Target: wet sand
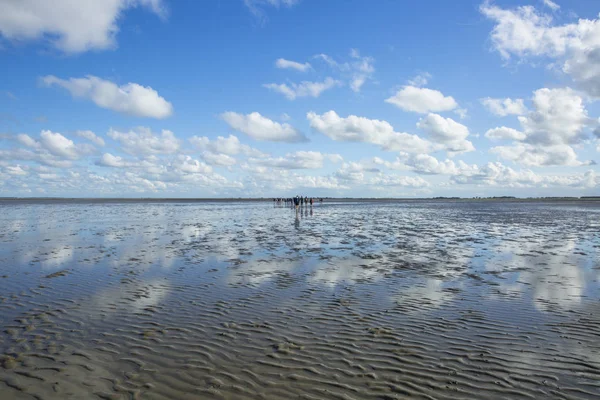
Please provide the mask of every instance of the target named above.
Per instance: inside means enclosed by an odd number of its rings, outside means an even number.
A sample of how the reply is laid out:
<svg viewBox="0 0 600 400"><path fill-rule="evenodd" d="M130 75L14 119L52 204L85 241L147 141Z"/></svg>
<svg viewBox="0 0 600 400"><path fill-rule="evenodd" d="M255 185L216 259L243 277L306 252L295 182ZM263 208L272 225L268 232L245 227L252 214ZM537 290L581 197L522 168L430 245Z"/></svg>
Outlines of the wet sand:
<svg viewBox="0 0 600 400"><path fill-rule="evenodd" d="M294 210L267 202L175 203L73 203L31 204L14 202L0 205L0 399L136 399L401 399L406 398L471 399L591 399L600 397L600 206L593 203L421 202L344 202L331 202L304 209L297 219Z"/></svg>

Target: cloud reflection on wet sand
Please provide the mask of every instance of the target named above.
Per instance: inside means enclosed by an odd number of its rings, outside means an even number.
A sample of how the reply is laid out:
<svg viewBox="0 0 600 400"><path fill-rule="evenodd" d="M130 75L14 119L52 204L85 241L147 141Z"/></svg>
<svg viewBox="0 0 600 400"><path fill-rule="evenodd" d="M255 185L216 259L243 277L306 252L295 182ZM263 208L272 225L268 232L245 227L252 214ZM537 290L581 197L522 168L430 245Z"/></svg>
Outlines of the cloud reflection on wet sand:
<svg viewBox="0 0 600 400"><path fill-rule="evenodd" d="M69 393L77 397L126 398L294 398L402 398L407 397L466 398L595 398L599 393L600 349L598 345L599 249L597 224L593 218L600 206L488 203L328 203L296 218L293 210L264 203L170 204L19 205L0 215L0 259L6 267L0 275L0 321L6 329L0 333L0 391L12 398L62 398Z"/></svg>

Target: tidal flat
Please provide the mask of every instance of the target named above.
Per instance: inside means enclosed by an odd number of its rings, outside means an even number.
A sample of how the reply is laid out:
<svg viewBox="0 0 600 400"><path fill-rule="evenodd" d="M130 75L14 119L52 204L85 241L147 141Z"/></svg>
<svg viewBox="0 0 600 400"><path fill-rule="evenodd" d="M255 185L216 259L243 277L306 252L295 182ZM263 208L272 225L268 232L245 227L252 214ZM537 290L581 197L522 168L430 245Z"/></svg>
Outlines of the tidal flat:
<svg viewBox="0 0 600 400"><path fill-rule="evenodd" d="M600 202L383 201L377 202L329 201L296 211L270 202L67 202L37 203L16 201L0 205L0 399L460 399L595 399L600 398Z"/></svg>

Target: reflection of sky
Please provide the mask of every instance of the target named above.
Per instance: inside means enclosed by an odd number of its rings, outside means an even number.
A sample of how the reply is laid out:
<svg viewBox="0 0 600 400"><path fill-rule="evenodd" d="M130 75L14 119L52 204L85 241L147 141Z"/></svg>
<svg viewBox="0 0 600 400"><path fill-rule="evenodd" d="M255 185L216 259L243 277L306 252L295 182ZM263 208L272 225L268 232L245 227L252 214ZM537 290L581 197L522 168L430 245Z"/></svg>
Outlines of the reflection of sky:
<svg viewBox="0 0 600 400"><path fill-rule="evenodd" d="M332 287L342 283L351 284L368 281L373 282L377 281L383 277L382 273L376 269L374 260L363 260L354 258L342 259L337 258L329 260L325 263L318 264L309 278L309 282L323 284Z"/></svg>
<svg viewBox="0 0 600 400"><path fill-rule="evenodd" d="M505 274L509 277L508 282L501 282L500 288L512 292L517 292L531 296L536 307L541 310L547 309L549 305L557 305L564 308L570 308L577 307L582 301L582 296L595 290L598 286L593 279L586 279L586 275L591 278L593 274L593 268L598 259L598 254L596 250L587 240L581 241L572 238L568 239L549 237L530 230L525 230L509 240L500 240L494 247L485 261L485 266L487 270Z"/></svg>
<svg viewBox="0 0 600 400"><path fill-rule="evenodd" d="M305 210L296 227L294 210L262 203L241 203L155 204L134 203L130 204L79 204L12 206L11 211L0 214L0 257L9 268L39 268L42 272L100 266L119 272L133 270L137 273L169 274L184 264L198 266L211 258L230 263L224 283L263 285L283 274L305 274L294 282L332 288L339 284L375 284L397 301L422 298L439 307L456 297L448 288L484 291L488 282L495 282L497 290L518 293L522 299L531 299L539 310L545 311L550 303L566 308L579 307L586 297L597 298L599 271L598 247L594 247L594 230L599 224L588 216L588 208L550 207L448 204L340 203L314 207L313 216ZM399 268L406 284L399 287L388 286L384 278ZM476 288L470 285L473 274L483 278ZM488 299L498 301L491 294Z"/></svg>

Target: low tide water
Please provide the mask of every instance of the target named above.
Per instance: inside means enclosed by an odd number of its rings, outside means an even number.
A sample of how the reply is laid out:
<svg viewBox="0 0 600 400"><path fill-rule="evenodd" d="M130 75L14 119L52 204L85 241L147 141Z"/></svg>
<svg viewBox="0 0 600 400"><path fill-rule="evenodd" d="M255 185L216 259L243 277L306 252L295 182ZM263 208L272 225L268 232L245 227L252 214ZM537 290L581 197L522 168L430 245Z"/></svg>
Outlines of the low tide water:
<svg viewBox="0 0 600 400"><path fill-rule="evenodd" d="M600 202L389 201L371 202L325 202L299 211L269 202L66 202L0 204L0 399L214 399L391 399L524 398L591 399L600 397Z"/></svg>

